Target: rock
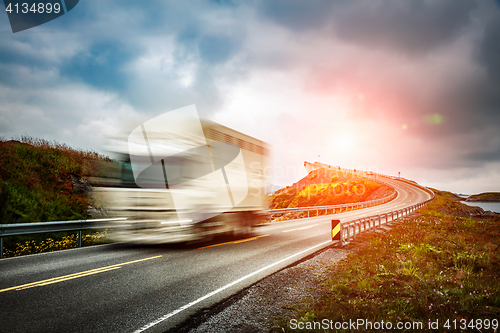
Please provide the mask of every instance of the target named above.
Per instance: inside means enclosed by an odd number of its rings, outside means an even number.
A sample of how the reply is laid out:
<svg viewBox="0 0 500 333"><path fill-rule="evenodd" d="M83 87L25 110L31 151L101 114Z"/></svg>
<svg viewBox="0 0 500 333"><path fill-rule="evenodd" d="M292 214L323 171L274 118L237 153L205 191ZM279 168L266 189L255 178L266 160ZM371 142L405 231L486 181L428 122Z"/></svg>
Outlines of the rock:
<svg viewBox="0 0 500 333"><path fill-rule="evenodd" d="M74 174L70 174L70 175L72 182L73 193L82 194L88 194L91 192L92 188L91 182L86 179L83 179Z"/></svg>

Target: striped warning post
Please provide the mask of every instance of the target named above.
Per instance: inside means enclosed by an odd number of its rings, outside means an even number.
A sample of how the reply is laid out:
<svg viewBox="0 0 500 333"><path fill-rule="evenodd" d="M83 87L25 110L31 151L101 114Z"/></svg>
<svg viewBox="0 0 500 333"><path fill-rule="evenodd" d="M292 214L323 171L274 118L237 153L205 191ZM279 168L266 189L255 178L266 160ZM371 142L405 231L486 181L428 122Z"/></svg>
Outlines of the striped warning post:
<svg viewBox="0 0 500 333"><path fill-rule="evenodd" d="M332 241L336 241L340 242L341 241L340 224L340 220L332 220L331 223Z"/></svg>

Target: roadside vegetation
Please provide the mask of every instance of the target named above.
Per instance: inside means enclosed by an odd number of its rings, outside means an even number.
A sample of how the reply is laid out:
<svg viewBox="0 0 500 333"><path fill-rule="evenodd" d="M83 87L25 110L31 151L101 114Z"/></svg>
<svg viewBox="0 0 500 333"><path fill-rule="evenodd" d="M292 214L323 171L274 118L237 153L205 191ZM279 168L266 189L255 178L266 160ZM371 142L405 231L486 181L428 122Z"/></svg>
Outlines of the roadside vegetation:
<svg viewBox="0 0 500 333"><path fill-rule="evenodd" d="M448 192L437 191L436 199L411 217L395 223L390 231L383 233L368 233L359 237L355 243L347 247L352 251L348 257L333 267L331 275L319 286L324 292L321 299L292 306L294 310L293 317L279 319L272 332L328 331L323 329L292 329L289 319L305 322L321 321L325 318L334 322L362 319L372 322L391 322L394 326L398 322L422 322L424 331L429 331L429 322L439 321L439 332L458 330L464 327L470 331L493 331L493 319L500 320L500 215L475 216L477 209L451 199ZM380 329L364 329L360 331L385 331Z"/></svg>
<svg viewBox="0 0 500 333"><path fill-rule="evenodd" d="M85 177L97 177L102 170L99 166L104 162L112 161L107 157L94 152L77 150L56 142L51 142L26 136L11 140L0 139L0 224L41 222L75 220L88 218L86 211L90 203L90 199L85 191ZM76 246L77 239L75 235L70 233L59 233L55 234L44 234L4 238L4 256L10 256L62 249ZM93 244L103 237L93 232L82 238L84 244Z"/></svg>

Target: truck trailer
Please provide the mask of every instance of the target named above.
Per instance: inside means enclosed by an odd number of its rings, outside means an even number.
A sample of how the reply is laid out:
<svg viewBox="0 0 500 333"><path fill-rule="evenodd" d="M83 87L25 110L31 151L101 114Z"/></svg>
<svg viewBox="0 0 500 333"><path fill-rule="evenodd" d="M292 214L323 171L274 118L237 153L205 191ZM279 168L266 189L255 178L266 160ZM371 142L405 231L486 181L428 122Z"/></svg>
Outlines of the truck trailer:
<svg viewBox="0 0 500 333"><path fill-rule="evenodd" d="M163 243L181 243L208 239L221 234L248 235L254 226L266 217L266 184L272 146L262 141L217 123L199 118L187 108L176 114L169 113L167 118L155 118L141 125L119 144L114 145L112 149L118 157L107 166L108 177L94 181L98 184L93 191L94 201L103 207L109 217L127 219L119 222L109 231L110 238L117 242L148 244Z"/></svg>

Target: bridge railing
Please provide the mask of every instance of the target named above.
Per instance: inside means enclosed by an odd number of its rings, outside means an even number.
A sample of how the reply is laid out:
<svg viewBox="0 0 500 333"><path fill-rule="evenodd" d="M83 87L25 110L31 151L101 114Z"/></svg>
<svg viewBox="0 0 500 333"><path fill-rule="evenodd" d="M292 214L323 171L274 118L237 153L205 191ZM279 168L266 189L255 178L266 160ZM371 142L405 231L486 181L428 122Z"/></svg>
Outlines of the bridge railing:
<svg viewBox="0 0 500 333"><path fill-rule="evenodd" d="M286 214L291 213L296 213L296 219L299 219L299 213L303 212L307 212L307 217L310 217L310 211L316 211L316 216L318 216L320 211L324 211L326 213L323 215L329 215L328 212L331 211L331 214L346 212L351 210L365 208L370 207L388 202L392 200L397 197L398 193L395 192L390 195L384 198L369 201L353 203L336 205L319 206L301 207L268 210L269 218L269 222L271 222L273 215L283 214L285 221L286 219Z"/></svg>
<svg viewBox="0 0 500 333"><path fill-rule="evenodd" d="M80 220L67 221L47 222L26 223L10 224L0 224L0 259L3 258L3 237L27 235L44 233L65 232L71 232L78 231L78 247L82 246L82 230L103 229L112 227L117 225L109 223L119 221L126 220L126 218L108 218L106 219Z"/></svg>

